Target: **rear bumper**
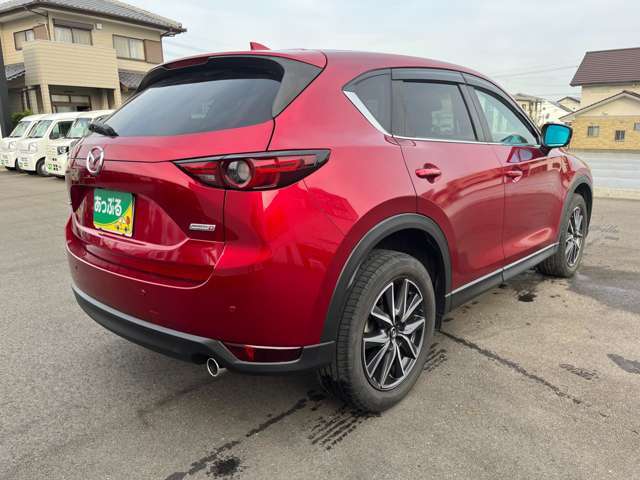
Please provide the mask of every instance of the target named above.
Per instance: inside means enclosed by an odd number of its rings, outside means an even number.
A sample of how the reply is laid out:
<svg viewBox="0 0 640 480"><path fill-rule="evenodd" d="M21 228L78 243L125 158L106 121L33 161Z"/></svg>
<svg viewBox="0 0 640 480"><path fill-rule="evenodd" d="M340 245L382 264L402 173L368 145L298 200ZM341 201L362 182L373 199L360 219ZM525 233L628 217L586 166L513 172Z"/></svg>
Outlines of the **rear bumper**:
<svg viewBox="0 0 640 480"><path fill-rule="evenodd" d="M334 341L303 347L301 355L297 360L288 362L267 363L247 362L239 360L229 351L221 341L181 332L139 319L112 308L100 302L73 286L73 290L79 305L92 319L107 329L128 340L155 351L172 357L196 363L204 363L208 357L213 357L225 368L245 373L266 374L276 374L312 370L331 363L334 355Z"/></svg>

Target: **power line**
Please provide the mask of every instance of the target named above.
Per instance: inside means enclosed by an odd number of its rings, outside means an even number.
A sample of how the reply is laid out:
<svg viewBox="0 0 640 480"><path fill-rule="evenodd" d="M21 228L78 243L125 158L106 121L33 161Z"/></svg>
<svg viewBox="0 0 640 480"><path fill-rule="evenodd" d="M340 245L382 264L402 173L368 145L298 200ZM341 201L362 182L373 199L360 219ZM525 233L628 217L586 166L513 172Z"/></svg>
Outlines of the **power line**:
<svg viewBox="0 0 640 480"><path fill-rule="evenodd" d="M490 76L503 78L520 76L533 75L541 73L545 73L550 72L570 69L577 68L577 65L570 65L572 66L567 66L550 68L516 73L506 74L500 74L496 75L496 73Z"/></svg>
<svg viewBox="0 0 640 480"><path fill-rule="evenodd" d="M208 53L208 51L203 49L198 48L191 45L186 44L172 40L166 42L166 45L172 47L176 47L180 49L185 50L191 51L197 53Z"/></svg>

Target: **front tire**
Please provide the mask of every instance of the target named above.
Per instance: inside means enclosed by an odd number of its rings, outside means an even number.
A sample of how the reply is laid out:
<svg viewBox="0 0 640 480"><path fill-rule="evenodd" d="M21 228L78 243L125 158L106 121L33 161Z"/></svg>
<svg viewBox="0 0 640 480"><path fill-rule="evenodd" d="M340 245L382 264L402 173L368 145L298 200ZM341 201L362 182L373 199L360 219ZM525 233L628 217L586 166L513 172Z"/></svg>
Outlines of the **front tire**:
<svg viewBox="0 0 640 480"><path fill-rule="evenodd" d="M36 172L38 176L42 176L44 177L49 176L48 171L47 173L45 165L45 161L44 159L40 159L37 163L35 172Z"/></svg>
<svg viewBox="0 0 640 480"><path fill-rule="evenodd" d="M552 256L542 262L538 266L538 270L544 274L564 278L569 278L573 276L580 266L586 242L586 238L588 230L588 212L585 200L580 194L574 194L565 217L561 226L561 232L559 244L557 252Z"/></svg>
<svg viewBox="0 0 640 480"><path fill-rule="evenodd" d="M325 388L355 408L366 411L381 412L396 404L406 396L421 374L433 336L436 315L434 290L429 273L418 260L404 253L386 250L374 250L360 268L347 299L342 315L336 342L336 355L331 365L319 371L319 378Z"/></svg>

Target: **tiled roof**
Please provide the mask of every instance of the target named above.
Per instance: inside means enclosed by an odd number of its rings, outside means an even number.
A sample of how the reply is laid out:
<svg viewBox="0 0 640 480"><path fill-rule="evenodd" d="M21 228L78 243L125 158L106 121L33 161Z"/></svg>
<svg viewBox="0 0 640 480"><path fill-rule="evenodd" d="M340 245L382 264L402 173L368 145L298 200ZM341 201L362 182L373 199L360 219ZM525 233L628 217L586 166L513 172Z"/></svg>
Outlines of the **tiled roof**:
<svg viewBox="0 0 640 480"><path fill-rule="evenodd" d="M12 64L5 65L5 74L7 81L13 80L22 76L25 74L25 68L24 63L18 63Z"/></svg>
<svg viewBox="0 0 640 480"><path fill-rule="evenodd" d="M636 48L630 48L587 52L570 83L573 86L595 84L621 83L640 82L640 47Z"/></svg>
<svg viewBox="0 0 640 480"><path fill-rule="evenodd" d="M122 70L118 70L119 78L120 83L126 87L130 89L137 89L141 82L145 74L137 72L126 70Z"/></svg>
<svg viewBox="0 0 640 480"><path fill-rule="evenodd" d="M627 97L635 100L640 101L640 94L627 90L623 90L609 97L603 99L594 103L572 112L565 116L561 117L561 119L565 119L574 118L596 107L613 101L619 98L623 97Z"/></svg>
<svg viewBox="0 0 640 480"><path fill-rule="evenodd" d="M179 22L161 16L117 0L10 0L0 4L0 15L9 12L27 7L31 8L44 7L67 9L89 13L101 14L110 17L127 20L133 23L144 24L169 30L175 33L180 33L186 31Z"/></svg>

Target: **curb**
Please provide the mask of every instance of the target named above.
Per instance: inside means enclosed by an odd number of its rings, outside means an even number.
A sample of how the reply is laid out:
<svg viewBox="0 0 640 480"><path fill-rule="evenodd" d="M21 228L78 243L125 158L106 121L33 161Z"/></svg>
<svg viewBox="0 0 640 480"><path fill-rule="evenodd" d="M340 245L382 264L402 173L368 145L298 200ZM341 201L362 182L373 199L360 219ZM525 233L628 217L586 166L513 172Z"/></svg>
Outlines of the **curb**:
<svg viewBox="0 0 640 480"><path fill-rule="evenodd" d="M640 200L640 190L630 189L622 189L599 187L594 188L594 198L628 199L626 200Z"/></svg>

